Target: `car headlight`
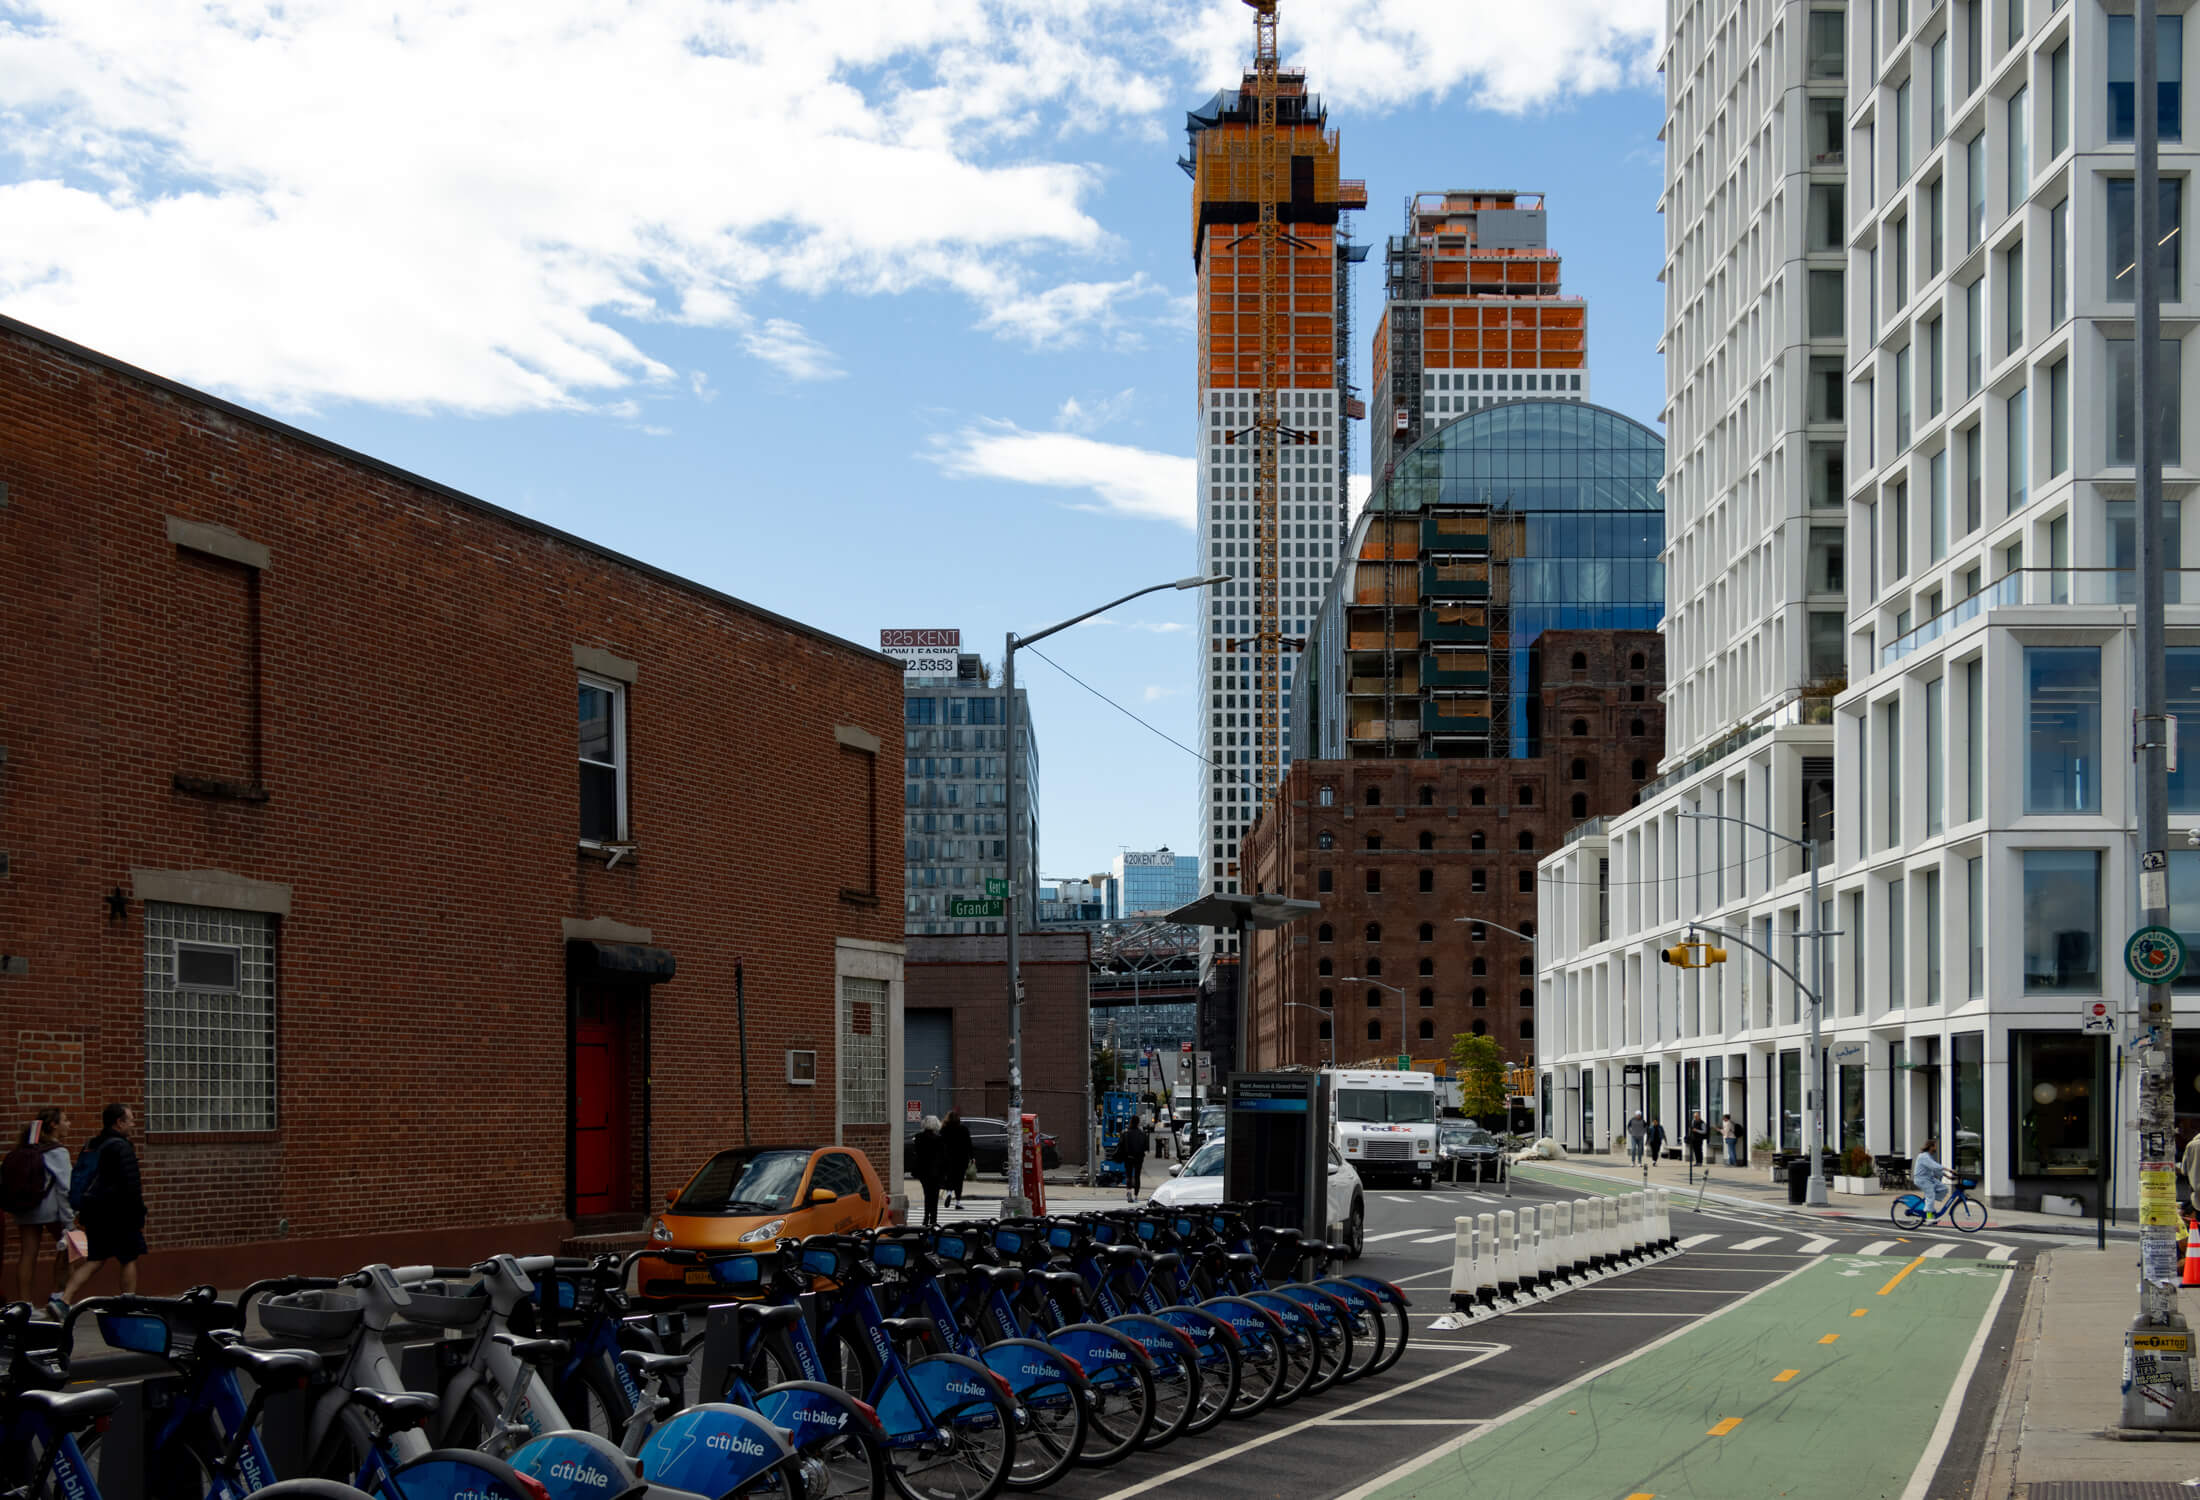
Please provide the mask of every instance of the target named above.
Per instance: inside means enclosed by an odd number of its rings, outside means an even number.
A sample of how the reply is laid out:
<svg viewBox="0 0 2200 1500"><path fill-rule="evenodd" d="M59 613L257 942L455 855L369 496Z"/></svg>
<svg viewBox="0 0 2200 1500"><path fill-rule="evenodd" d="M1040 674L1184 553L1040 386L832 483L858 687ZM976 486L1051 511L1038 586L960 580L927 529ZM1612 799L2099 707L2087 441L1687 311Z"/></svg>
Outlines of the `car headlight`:
<svg viewBox="0 0 2200 1500"><path fill-rule="evenodd" d="M737 1242L745 1244L777 1239L787 1220L780 1218L769 1222L740 1235Z"/></svg>
<svg viewBox="0 0 2200 1500"><path fill-rule="evenodd" d="M1425 1141L1418 1143L1418 1150L1419 1154L1429 1154L1431 1150L1430 1144Z"/></svg>
<svg viewBox="0 0 2200 1500"><path fill-rule="evenodd" d="M658 1218L651 1221L649 1236L652 1240L661 1243L669 1243L673 1237L672 1233L662 1218Z"/></svg>

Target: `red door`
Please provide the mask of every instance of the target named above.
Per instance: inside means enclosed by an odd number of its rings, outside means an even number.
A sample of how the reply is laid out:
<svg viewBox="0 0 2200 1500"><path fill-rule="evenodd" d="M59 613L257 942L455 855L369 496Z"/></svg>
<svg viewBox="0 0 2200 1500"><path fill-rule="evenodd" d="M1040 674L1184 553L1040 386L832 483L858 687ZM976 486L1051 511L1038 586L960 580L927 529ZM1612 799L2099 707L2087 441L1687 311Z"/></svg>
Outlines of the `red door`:
<svg viewBox="0 0 2200 1500"><path fill-rule="evenodd" d="M571 1151L574 1168L575 1216L621 1212L630 1209L623 1008L600 991L584 985L578 996L572 1067L574 1089Z"/></svg>

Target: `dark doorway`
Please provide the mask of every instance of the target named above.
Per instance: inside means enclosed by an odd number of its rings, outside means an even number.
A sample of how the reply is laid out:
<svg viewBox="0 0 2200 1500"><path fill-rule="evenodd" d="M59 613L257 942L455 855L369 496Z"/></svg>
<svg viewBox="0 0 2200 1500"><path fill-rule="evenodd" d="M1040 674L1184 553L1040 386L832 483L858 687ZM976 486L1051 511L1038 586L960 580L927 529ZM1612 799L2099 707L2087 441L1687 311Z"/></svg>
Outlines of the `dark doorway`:
<svg viewBox="0 0 2200 1500"><path fill-rule="evenodd" d="M616 987L586 980L575 986L572 1062L573 1108L570 1149L573 1168L573 1210L575 1218L627 1211L632 1205L630 1161L632 1137L628 1112L626 1007ZM648 991L635 987L645 1004Z"/></svg>

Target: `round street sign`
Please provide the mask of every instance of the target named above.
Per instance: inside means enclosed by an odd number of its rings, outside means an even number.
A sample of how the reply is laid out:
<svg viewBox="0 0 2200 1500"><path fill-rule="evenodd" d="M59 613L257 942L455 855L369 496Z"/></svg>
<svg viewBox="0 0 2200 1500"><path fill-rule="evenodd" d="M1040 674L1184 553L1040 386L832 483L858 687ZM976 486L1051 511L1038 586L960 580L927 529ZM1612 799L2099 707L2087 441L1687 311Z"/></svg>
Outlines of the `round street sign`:
<svg viewBox="0 0 2200 1500"><path fill-rule="evenodd" d="M2133 933L2125 947L2125 963L2131 975L2142 984L2162 984L2173 980L2184 971L2186 951L2182 938L2173 930L2160 926L2146 926Z"/></svg>

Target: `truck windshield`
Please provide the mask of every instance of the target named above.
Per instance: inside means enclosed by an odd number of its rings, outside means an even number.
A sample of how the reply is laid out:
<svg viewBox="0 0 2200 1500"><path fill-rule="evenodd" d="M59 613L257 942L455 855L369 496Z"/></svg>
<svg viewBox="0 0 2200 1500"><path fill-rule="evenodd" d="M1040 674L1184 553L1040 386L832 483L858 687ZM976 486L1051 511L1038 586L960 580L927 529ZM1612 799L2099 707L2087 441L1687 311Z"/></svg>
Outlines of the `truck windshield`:
<svg viewBox="0 0 2200 1500"><path fill-rule="evenodd" d="M1432 1123L1435 1118L1435 1097L1433 1092L1378 1090L1340 1090L1337 1097L1337 1117L1341 1122L1408 1124Z"/></svg>

